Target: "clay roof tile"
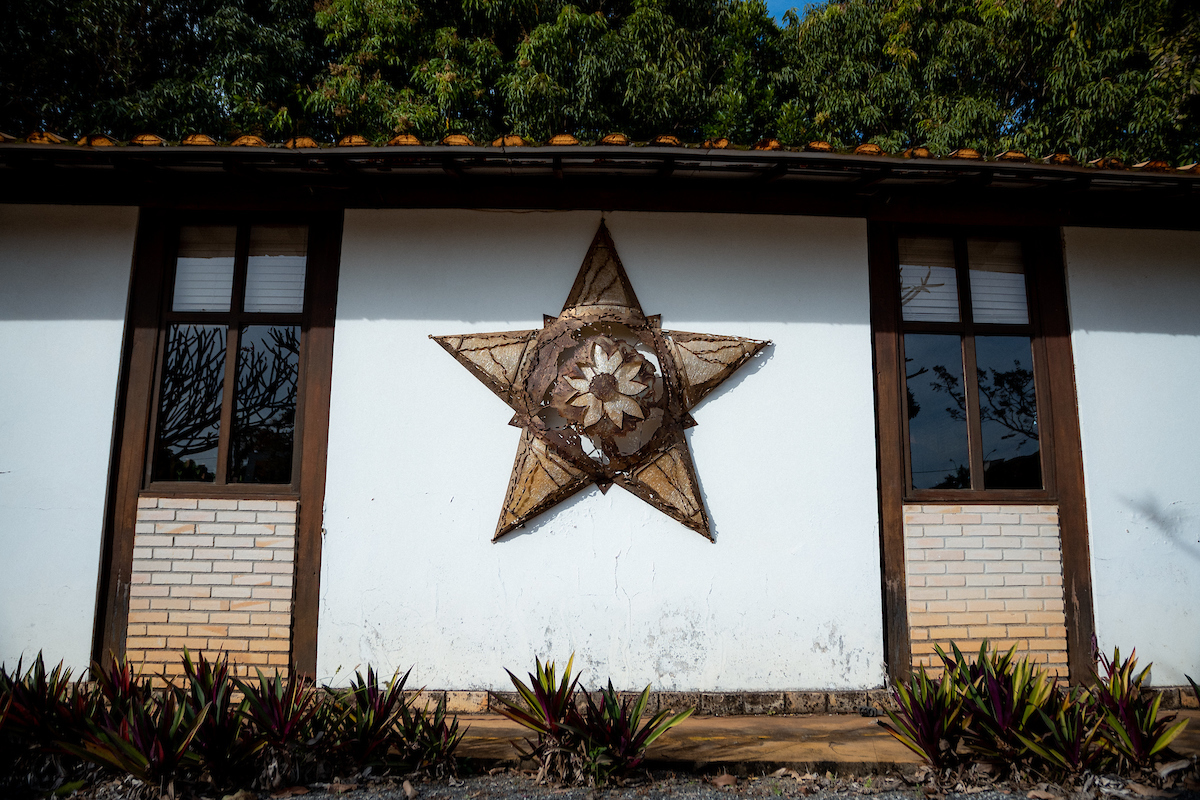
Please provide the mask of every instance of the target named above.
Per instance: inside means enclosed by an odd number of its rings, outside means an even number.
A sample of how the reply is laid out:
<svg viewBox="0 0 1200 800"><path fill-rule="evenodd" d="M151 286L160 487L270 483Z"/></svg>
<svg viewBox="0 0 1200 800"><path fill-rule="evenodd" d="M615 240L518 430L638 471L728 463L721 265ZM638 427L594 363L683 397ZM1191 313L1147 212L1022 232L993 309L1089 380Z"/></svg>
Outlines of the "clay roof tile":
<svg viewBox="0 0 1200 800"><path fill-rule="evenodd" d="M1171 172L1175 170L1168 162L1161 160L1147 160L1134 165L1134 168L1149 172Z"/></svg>
<svg viewBox="0 0 1200 800"><path fill-rule="evenodd" d="M218 143L214 139L204 134L198 134L194 133L187 136L182 140L181 145L188 146L214 146Z"/></svg>
<svg viewBox="0 0 1200 800"><path fill-rule="evenodd" d="M104 147L116 146L116 142L109 137L103 134L91 134L80 137L76 144L81 146Z"/></svg>
<svg viewBox="0 0 1200 800"><path fill-rule="evenodd" d="M496 147L518 147L527 146L527 142L521 137L517 135L506 135L497 138L491 142L491 146Z"/></svg>
<svg viewBox="0 0 1200 800"><path fill-rule="evenodd" d="M867 142L859 145L852 151L856 155L885 156L888 154L877 144Z"/></svg>
<svg viewBox="0 0 1200 800"><path fill-rule="evenodd" d="M319 143L311 137L305 136L300 136L289 139L285 142L284 147L288 149L312 149L320 147Z"/></svg>
<svg viewBox="0 0 1200 800"><path fill-rule="evenodd" d="M1029 157L1023 152L1015 150L1008 150L994 156L994 160L1021 163L1025 163L1030 161Z"/></svg>
<svg viewBox="0 0 1200 800"><path fill-rule="evenodd" d="M53 133L45 131L33 131L26 138L26 142L33 144L61 144L65 142L63 138Z"/></svg>
<svg viewBox="0 0 1200 800"><path fill-rule="evenodd" d="M422 146L421 139L410 133L402 133L396 135L386 143L386 146Z"/></svg>

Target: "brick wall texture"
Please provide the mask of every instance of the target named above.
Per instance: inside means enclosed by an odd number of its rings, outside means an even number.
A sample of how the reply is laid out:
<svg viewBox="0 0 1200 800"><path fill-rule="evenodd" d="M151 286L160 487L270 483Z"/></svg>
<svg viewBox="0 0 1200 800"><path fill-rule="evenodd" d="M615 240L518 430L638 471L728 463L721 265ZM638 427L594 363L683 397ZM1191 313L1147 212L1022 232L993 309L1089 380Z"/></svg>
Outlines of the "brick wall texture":
<svg viewBox="0 0 1200 800"><path fill-rule="evenodd" d="M205 652L210 658L222 651L228 653L235 674L253 675L255 668L285 673L289 663L296 527L296 501L265 500L209 500L140 497L134 545L126 655L148 675L181 675L182 648Z"/></svg>
<svg viewBox="0 0 1200 800"><path fill-rule="evenodd" d="M914 666L935 666L934 673L941 673L934 643L948 652L953 641L967 654L977 652L983 639L1004 650L1017 643L1018 652L1044 664L1052 674L1066 677L1067 653L1057 506L1016 506L972 505L968 506L914 505L904 507L908 612Z"/></svg>

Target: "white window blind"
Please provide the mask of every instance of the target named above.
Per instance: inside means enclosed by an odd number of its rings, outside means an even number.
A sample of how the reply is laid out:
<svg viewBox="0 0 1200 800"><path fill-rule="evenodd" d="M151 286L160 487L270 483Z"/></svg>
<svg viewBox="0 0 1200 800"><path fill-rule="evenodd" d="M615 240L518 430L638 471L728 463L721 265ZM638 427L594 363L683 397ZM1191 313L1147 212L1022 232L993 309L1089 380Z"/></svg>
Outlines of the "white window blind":
<svg viewBox="0 0 1200 800"><path fill-rule="evenodd" d="M172 308L176 311L225 312L230 311L230 302L234 272L234 257L236 241L236 226L186 226L181 228L177 260Z"/></svg>
<svg viewBox="0 0 1200 800"><path fill-rule="evenodd" d="M307 227L292 225L258 225L251 228L244 307L245 312L296 313L303 311L307 245Z"/></svg>
<svg viewBox="0 0 1200 800"><path fill-rule="evenodd" d="M899 255L903 319L909 321L957 322L959 318L958 293L953 243L952 239L930 238L900 238L899 243Z"/></svg>
<svg viewBox="0 0 1200 800"><path fill-rule="evenodd" d="M968 240L968 254L973 315L976 323L1028 324L1028 314L1025 277L1020 243L1011 241Z"/></svg>

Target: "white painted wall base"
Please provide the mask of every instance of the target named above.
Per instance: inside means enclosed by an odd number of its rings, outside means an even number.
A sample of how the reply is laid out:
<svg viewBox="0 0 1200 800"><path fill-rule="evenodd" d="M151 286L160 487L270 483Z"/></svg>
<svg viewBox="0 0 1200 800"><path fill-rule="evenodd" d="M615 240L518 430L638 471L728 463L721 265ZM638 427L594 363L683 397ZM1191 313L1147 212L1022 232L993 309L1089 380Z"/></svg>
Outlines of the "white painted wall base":
<svg viewBox="0 0 1200 800"><path fill-rule="evenodd" d="M541 327L541 314L560 310L601 217L598 212L347 211L338 302L319 623L318 677L341 682L366 662L387 670L414 665L413 682L431 688L507 688L505 669L532 670L534 656L565 660L573 651L588 680L669 690L843 689L879 686L884 678L866 233L863 220L721 215L615 213L607 223L645 312L662 314L665 328L772 339L775 345L698 407L689 439L716 533L715 546L621 489L585 491L498 543L491 543L520 431L506 425L512 412L427 336Z"/></svg>
<svg viewBox="0 0 1200 800"><path fill-rule="evenodd" d="M1141 665L1154 662L1152 677L1157 685L1184 685L1184 673L1200 678L1200 501L1200 234L1195 232L1113 230L1067 228L1065 238L1091 547L1098 644L1111 655L1114 645L1126 654L1136 646Z"/></svg>
<svg viewBox="0 0 1200 800"><path fill-rule="evenodd" d="M117 382L137 216L136 208L0 205L0 398L0 553L0 659L12 667L23 654L27 662L41 648L50 662L62 659L77 672L89 663Z"/></svg>

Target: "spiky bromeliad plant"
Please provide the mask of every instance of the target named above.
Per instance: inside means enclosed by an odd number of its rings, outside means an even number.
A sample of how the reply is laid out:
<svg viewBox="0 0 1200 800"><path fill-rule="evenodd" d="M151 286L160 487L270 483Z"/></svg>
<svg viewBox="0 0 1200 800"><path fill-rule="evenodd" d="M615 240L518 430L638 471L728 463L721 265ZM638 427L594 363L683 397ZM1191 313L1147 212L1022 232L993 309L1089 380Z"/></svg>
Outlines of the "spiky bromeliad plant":
<svg viewBox="0 0 1200 800"><path fill-rule="evenodd" d="M1136 649L1125 661L1121 660L1119 649L1115 649L1111 662L1104 653L1098 654L1105 674L1097 674L1098 681L1094 691L1097 703L1104 716L1103 736L1112 751L1132 768L1143 769L1151 766L1153 756L1168 746L1187 724L1186 719L1172 725L1175 715L1159 716L1162 694L1155 694L1152 701L1142 689L1149 678L1152 664L1137 673Z"/></svg>
<svg viewBox="0 0 1200 800"><path fill-rule="evenodd" d="M572 676L573 654L559 680L554 662L542 663L535 658L536 674L529 674L530 684L526 685L510 671L506 669L522 703L513 703L501 697L497 697L502 706L498 712L537 734L536 743L530 743L528 749L518 749L522 757L532 760L539 765L538 782L551 781L559 783L579 783L583 777L582 764L579 755L579 735L575 732L583 722L576 706L575 696L579 675Z"/></svg>
<svg viewBox="0 0 1200 800"><path fill-rule="evenodd" d="M952 675L946 674L940 679L930 679L923 667L918 667L906 685L897 685L892 690L898 707L897 711L886 710L890 723L881 720L877 723L904 745L936 768L947 767L956 761L956 744L962 733L962 710L963 700Z"/></svg>
<svg viewBox="0 0 1200 800"><path fill-rule="evenodd" d="M1045 707L1037 710L1044 730L1040 736L1023 733L1016 734L1028 750L1041 760L1043 768L1055 777L1074 777L1085 771L1100 772L1109 760L1109 753L1102 746L1101 728L1104 722L1103 716L1097 712L1094 697L1088 690L1081 687L1072 687L1067 689L1057 688Z"/></svg>
<svg viewBox="0 0 1200 800"><path fill-rule="evenodd" d="M65 745L80 745L91 721L98 716L100 708L97 690L82 679L71 682L71 670L61 663L48 670L40 651L27 670L23 670L23 660L19 660L16 670L11 674L0 666L0 703L7 708L0 734L0 787L19 776L24 791L44 792L65 791L80 785L77 758Z"/></svg>
<svg viewBox="0 0 1200 800"><path fill-rule="evenodd" d="M1055 691L1055 680L1027 658L1016 659L1016 644L1002 655L990 652L988 642L984 640L976 661L969 665L957 646L953 646L954 658L948 657L940 647L934 646L945 665L947 676L953 678L963 699L963 721L964 743L972 750L987 760L1001 764L1014 764L1027 753L1025 741L1043 733L1040 710L1046 708Z"/></svg>
<svg viewBox="0 0 1200 800"><path fill-rule="evenodd" d="M606 785L610 780L627 775L643 762L648 747L668 730L685 720L694 712L694 707L673 715L671 710L662 710L643 723L642 718L649 700L650 686L646 686L636 699L630 698L621 699L609 680L607 688L598 691L600 702L595 702L591 693L584 693L585 705L582 715L582 724L574 731L579 735L584 768L591 782L598 786Z"/></svg>
<svg viewBox="0 0 1200 800"><path fill-rule="evenodd" d="M189 724L207 707L207 712L198 728L191 747L217 788L232 787L248 768L252 757L263 747L264 742L252 738L245 722L246 699L236 703L232 699L237 686L231 676L228 655L223 653L211 661L202 653L197 653L195 659L185 647L183 657L186 686L178 690L180 706L185 710L185 718Z"/></svg>
<svg viewBox="0 0 1200 800"><path fill-rule="evenodd" d="M190 746L208 711L207 705L188 720L189 715L183 705L179 703L175 692L168 691L152 696L147 702L132 704L122 716L107 715L97 722L79 745L64 743L63 748L84 759L128 773L151 787L157 787L160 796L175 797L175 781L183 767L197 760Z"/></svg>
<svg viewBox="0 0 1200 800"><path fill-rule="evenodd" d="M257 668L257 683L235 679L235 683L245 698L245 716L254 728L266 754L266 764L258 782L267 787L277 787L286 782L292 784L300 782L305 763L314 757L313 747L323 738L324 730L314 730L313 722L321 704L311 679L291 672L285 682L277 671L273 678L267 677Z"/></svg>
<svg viewBox="0 0 1200 800"><path fill-rule="evenodd" d="M91 669L100 697L106 705L106 712L112 720L119 720L127 716L130 710L138 706L144 706L152 700L153 692L151 680L142 676L128 659L112 657L106 668L93 661Z"/></svg>
<svg viewBox="0 0 1200 800"><path fill-rule="evenodd" d="M459 732L459 722L456 716L447 716L447 703L444 695L431 711L417 707L414 702L401 706L401 716L398 726L406 759L412 770L434 778L442 778L456 773L455 751L465 734L465 730Z"/></svg>
<svg viewBox="0 0 1200 800"><path fill-rule="evenodd" d="M381 684L374 668L368 667L366 678L357 670L348 690L331 693L336 710L335 735L337 753L354 767L379 766L402 760L404 748L399 722L408 707L403 691L411 670L400 677L398 670L386 684Z"/></svg>

